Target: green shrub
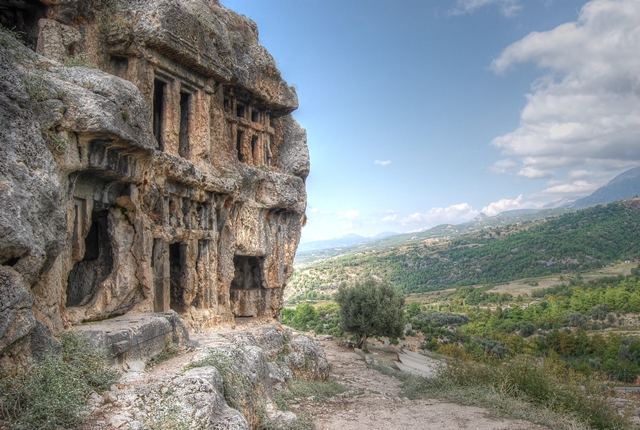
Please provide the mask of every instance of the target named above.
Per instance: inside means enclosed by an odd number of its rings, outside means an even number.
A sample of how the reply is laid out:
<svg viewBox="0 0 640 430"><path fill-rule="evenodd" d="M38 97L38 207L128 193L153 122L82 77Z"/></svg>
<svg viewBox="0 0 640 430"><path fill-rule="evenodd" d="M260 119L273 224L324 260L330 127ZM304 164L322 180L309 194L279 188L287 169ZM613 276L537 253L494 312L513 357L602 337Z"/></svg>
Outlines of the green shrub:
<svg viewBox="0 0 640 430"><path fill-rule="evenodd" d="M82 337L76 334L64 334L62 338L62 356L47 356L25 374L15 377L0 380L0 390L4 395L0 400L0 423L13 430L77 428L83 423L82 413L88 409L86 401L89 391L105 391L117 378L117 374L107 367L105 358L97 354Z"/></svg>
<svg viewBox="0 0 640 430"><path fill-rule="evenodd" d="M86 54L82 53L75 56L68 58L63 62L64 66L69 67L93 67Z"/></svg>
<svg viewBox="0 0 640 430"><path fill-rule="evenodd" d="M464 315L432 310L417 313L410 321L417 326L423 326L433 324L438 326L453 325L458 325L465 324L469 321L468 317Z"/></svg>
<svg viewBox="0 0 640 430"><path fill-rule="evenodd" d="M293 323L296 328L304 330L310 322L315 321L318 317L318 313L315 308L311 305L307 303L300 303L296 308L295 314L293 317Z"/></svg>
<svg viewBox="0 0 640 430"><path fill-rule="evenodd" d="M322 401L347 391L347 388L336 381L332 380L326 381L308 381L300 379L291 381L288 384L289 392L284 395L285 399L289 399L293 397L313 397L317 400Z"/></svg>
<svg viewBox="0 0 640 430"><path fill-rule="evenodd" d="M388 282L379 282L372 278L368 278L361 282L356 282L353 286L341 285L335 299L340 306L341 327L345 332L353 333L356 337L356 346L366 350L368 336L378 336L401 337L404 327L404 296Z"/></svg>
<svg viewBox="0 0 640 430"><path fill-rule="evenodd" d="M187 430L191 428L187 421L185 419L180 413L180 409L175 406L171 405L166 408L158 408L152 411L152 416L144 422L145 426L145 430Z"/></svg>
<svg viewBox="0 0 640 430"><path fill-rule="evenodd" d="M410 398L435 396L466 404L474 404L496 410L514 417L533 420L539 423L549 425L550 421L561 419L575 420L597 429L616 429L628 427L628 423L618 415L615 409L608 400L609 393L596 381L581 380L563 365L547 360L540 364L532 359L520 357L510 361L501 363L482 363L455 361L440 369L439 377L434 379L414 378L408 379L403 386L404 394ZM513 408L505 408L506 404L521 405Z"/></svg>

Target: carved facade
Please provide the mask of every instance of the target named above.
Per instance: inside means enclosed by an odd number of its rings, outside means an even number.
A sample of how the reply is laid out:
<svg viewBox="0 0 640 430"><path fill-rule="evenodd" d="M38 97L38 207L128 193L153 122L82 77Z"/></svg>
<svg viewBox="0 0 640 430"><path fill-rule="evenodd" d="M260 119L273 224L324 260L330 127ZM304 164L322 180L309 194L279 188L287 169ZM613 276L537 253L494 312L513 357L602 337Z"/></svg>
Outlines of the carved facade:
<svg viewBox="0 0 640 430"><path fill-rule="evenodd" d="M255 23L228 10L214 0L140 0L113 2L62 0L58 2L14 2L0 11L3 26L20 25L26 28L37 53L50 60L44 79L58 91L51 106L62 113L48 123L38 117L45 136L64 141L65 151L52 151L60 193L59 206L66 221L59 249L43 260L29 285L36 319L57 331L71 324L99 320L131 312L162 312L173 308L192 329L233 322L238 317L276 318L282 306L283 290L291 273L306 206L305 181L309 168L305 134L289 113L298 107L296 92L282 80L271 56L259 44ZM6 257L2 263L21 274L22 266L28 264L28 250ZM102 71L60 65L84 60Z"/></svg>

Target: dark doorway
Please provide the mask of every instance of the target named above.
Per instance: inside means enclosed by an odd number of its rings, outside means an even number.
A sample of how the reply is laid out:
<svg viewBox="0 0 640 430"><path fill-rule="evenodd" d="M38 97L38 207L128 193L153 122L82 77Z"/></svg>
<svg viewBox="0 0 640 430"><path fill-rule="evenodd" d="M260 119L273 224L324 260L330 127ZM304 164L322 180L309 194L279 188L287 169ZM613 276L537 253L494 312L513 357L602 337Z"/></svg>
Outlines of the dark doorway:
<svg viewBox="0 0 640 430"><path fill-rule="evenodd" d="M268 290L264 289L262 284L263 280L262 276L263 258L251 256L235 256L234 261L235 273L234 278L231 284L230 295L231 307L235 317L256 317L263 314L265 305L264 300L264 295Z"/></svg>
<svg viewBox="0 0 640 430"><path fill-rule="evenodd" d="M247 256L236 256L234 258L235 275L231 285L231 290L254 290L262 288L262 268L261 259L257 257Z"/></svg>
<svg viewBox="0 0 640 430"><path fill-rule="evenodd" d="M38 21L46 16L47 7L41 1L35 0L20 0L6 1L0 1L0 25L15 32L25 43L35 50L39 32Z"/></svg>
<svg viewBox="0 0 640 430"><path fill-rule="evenodd" d="M123 79L127 78L128 63L129 61L127 57L110 56L110 69L112 74L119 77Z"/></svg>
<svg viewBox="0 0 640 430"><path fill-rule="evenodd" d="M108 210L93 210L92 215L92 223L89 231L85 239L85 251L83 260L75 264L69 275L68 282L66 307L83 306L89 302L97 290L99 286L111 273L113 262L111 243L109 232Z"/></svg>
<svg viewBox="0 0 640 430"><path fill-rule="evenodd" d="M238 158L240 161L244 161L244 156L242 151L243 141L243 137L244 133L238 129L237 134L237 141L236 143L237 151Z"/></svg>
<svg viewBox="0 0 640 430"><path fill-rule="evenodd" d="M252 118L252 122L257 123L261 122L260 121L260 111L256 109L252 109L252 113L251 118Z"/></svg>
<svg viewBox="0 0 640 430"><path fill-rule="evenodd" d="M184 293L186 281L186 244L178 243L171 243L169 247L170 279L170 308L177 312L181 312L185 309Z"/></svg>
<svg viewBox="0 0 640 430"><path fill-rule="evenodd" d="M185 158L188 158L190 149L189 144L189 123L191 99L191 95L188 93L181 93L180 98L180 120L179 143L179 155Z"/></svg>
<svg viewBox="0 0 640 430"><path fill-rule="evenodd" d="M153 132L157 143L157 147L160 151L164 150L163 138L162 137L164 116L165 90L166 84L162 81L155 79L154 81L153 104Z"/></svg>
<svg viewBox="0 0 640 430"><path fill-rule="evenodd" d="M253 135L251 143L251 147L253 162L254 165L259 165L258 159L256 149L258 145L258 135Z"/></svg>
<svg viewBox="0 0 640 430"><path fill-rule="evenodd" d="M241 118L245 118L245 106L241 104L237 104L236 111L237 117Z"/></svg>

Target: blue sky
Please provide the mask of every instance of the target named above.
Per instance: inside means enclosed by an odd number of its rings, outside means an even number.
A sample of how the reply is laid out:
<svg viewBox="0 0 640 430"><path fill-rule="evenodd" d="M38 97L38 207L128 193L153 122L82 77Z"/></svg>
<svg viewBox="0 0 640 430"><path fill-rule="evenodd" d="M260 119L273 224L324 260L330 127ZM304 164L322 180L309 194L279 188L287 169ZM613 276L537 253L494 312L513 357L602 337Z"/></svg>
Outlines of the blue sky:
<svg viewBox="0 0 640 430"><path fill-rule="evenodd" d="M309 223L303 230L303 242L324 239L351 233L370 236L385 231L405 232L428 228L438 224L466 222L482 211L492 216L504 210L540 206L560 199L588 194L617 174L640 163L640 3L636 0L393 0L221 0L222 4L253 19L258 25L261 43L273 54L285 80L296 86L301 106L293 115L307 131L312 170L307 182Z"/></svg>

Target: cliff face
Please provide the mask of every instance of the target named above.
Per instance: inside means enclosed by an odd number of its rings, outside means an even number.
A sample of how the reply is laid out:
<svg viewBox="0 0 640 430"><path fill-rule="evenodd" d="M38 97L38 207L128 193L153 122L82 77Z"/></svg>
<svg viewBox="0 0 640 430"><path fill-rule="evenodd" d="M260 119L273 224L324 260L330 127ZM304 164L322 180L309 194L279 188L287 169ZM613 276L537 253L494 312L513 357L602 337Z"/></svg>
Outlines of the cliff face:
<svg viewBox="0 0 640 430"><path fill-rule="evenodd" d="M132 312L162 312L175 309L189 328L200 329L220 324L232 324L237 317L275 318L281 309L283 289L291 273L306 205L305 179L310 169L305 134L289 113L297 108L297 94L281 78L273 59L259 43L256 23L227 9L214 0L62 0L55 2L14 1L0 8L0 21L6 28L16 28L36 52L25 47L6 31L0 32L0 214L0 354L7 363L36 354L31 346L57 348L47 334L82 322L99 320Z"/></svg>

